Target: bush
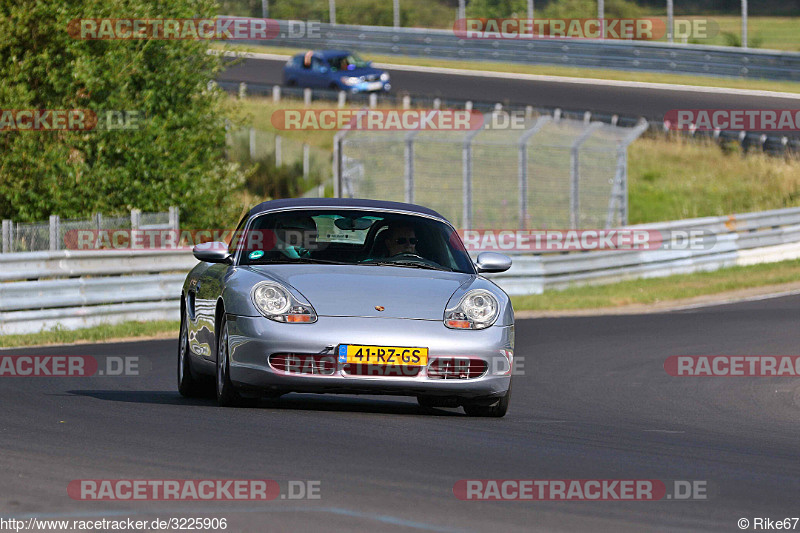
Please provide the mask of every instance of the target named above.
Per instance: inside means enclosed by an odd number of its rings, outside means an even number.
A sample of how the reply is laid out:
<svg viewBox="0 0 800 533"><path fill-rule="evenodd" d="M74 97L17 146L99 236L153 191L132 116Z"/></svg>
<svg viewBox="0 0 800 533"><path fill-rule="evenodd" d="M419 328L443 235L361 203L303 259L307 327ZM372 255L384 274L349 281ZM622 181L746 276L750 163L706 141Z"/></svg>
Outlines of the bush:
<svg viewBox="0 0 800 533"><path fill-rule="evenodd" d="M256 160L251 172L246 179L245 188L247 192L263 200L298 197L322 182L321 178L317 175L312 175L304 179L302 161L298 161L288 165L276 166L274 155L270 154L262 158Z"/></svg>
<svg viewBox="0 0 800 533"><path fill-rule="evenodd" d="M45 220L51 214L80 219L98 211L107 214L123 213L134 207L147 211L164 211L171 205L181 206L181 219L189 225L212 227L227 223L240 206L230 206L230 194L244 179L238 167L225 159L225 116L234 116L225 94L207 87L220 68L220 59L206 54L207 41L106 40L94 41L73 39L66 31L70 20L84 18L188 18L214 16L212 0L190 0L105 2L101 0L17 0L0 4L0 91L3 109L41 109L136 110L144 115L140 129L128 131L11 131L0 134L0 217L24 221Z"/></svg>

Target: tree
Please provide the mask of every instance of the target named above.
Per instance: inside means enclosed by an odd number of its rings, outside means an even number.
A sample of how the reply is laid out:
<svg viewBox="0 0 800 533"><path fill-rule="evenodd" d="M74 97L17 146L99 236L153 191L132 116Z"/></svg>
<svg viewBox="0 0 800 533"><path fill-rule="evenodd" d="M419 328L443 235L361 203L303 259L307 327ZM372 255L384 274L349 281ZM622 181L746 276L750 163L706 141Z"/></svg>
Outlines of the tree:
<svg viewBox="0 0 800 533"><path fill-rule="evenodd" d="M221 66L219 57L207 55L207 40L80 40L67 33L70 20L86 18L158 19L212 17L215 4L210 0L123 0L115 2L97 0L0 0L0 101L3 109L91 110L103 118L109 110L136 111L140 116L139 129L127 130L98 129L90 131L0 131L0 217L24 221L42 220L55 213L67 218L84 217L93 212L120 213L136 207L146 211L164 210L171 205L180 205L182 219L190 225L231 224L229 216L240 208L231 204L230 193L244 181L240 169L225 158L225 117L234 115L223 92L208 87Z"/></svg>

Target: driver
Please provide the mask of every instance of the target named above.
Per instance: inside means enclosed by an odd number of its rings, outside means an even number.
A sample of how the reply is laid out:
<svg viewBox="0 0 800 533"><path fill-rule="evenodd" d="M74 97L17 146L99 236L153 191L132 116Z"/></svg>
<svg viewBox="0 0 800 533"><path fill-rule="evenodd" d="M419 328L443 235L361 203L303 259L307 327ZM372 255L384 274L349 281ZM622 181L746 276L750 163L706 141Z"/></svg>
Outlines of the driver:
<svg viewBox="0 0 800 533"><path fill-rule="evenodd" d="M407 226L392 226L385 233L384 241L388 252L388 257L392 257L404 253L417 255L416 246L418 242L414 228Z"/></svg>

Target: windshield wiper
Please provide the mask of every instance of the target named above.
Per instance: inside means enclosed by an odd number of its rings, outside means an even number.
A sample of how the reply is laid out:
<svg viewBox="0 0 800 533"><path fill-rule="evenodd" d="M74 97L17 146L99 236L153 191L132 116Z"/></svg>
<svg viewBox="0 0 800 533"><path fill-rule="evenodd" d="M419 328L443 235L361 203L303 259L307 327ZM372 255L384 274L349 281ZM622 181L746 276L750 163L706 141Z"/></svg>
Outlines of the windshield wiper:
<svg viewBox="0 0 800 533"><path fill-rule="evenodd" d="M286 259L268 260L252 260L248 265L269 264L323 264L344 265L348 265L349 263L339 261L327 260L312 258L301 258L303 257L295 259L285 258Z"/></svg>
<svg viewBox="0 0 800 533"><path fill-rule="evenodd" d="M405 262L383 261L366 261L358 264L363 265L393 266L411 268L416 268L441 271L448 271L452 272L452 269L440 266L436 266L425 263L417 262Z"/></svg>

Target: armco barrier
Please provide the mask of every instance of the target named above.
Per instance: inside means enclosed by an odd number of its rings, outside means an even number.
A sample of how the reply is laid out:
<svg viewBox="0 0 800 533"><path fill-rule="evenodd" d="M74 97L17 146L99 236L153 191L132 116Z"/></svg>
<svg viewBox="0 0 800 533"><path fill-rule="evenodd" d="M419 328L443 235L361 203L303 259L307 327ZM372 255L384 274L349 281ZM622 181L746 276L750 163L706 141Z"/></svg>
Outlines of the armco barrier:
<svg viewBox="0 0 800 533"><path fill-rule="evenodd" d="M108 322L135 320L178 319L180 291L186 272L197 263L188 249L169 251L67 251L0 254L0 334L29 333L57 326L72 329ZM693 250L603 251L515 255L512 268L506 272L489 276L511 295L542 293L545 289L559 289L574 285L607 283L627 279L645 278L712 270L735 265L746 265L800 258L800 207L762 212L630 226L637 229L680 230L704 230L710 246Z"/></svg>
<svg viewBox="0 0 800 533"><path fill-rule="evenodd" d="M374 26L339 25L320 23L319 35L283 37L268 41L250 41L250 43L314 49L346 49L370 53L478 61L492 61L645 71L792 81L800 81L800 53L687 44L674 44L640 41L558 39L514 40L461 39L451 30L382 27ZM289 21L279 20L281 35L292 35L288 28Z"/></svg>

